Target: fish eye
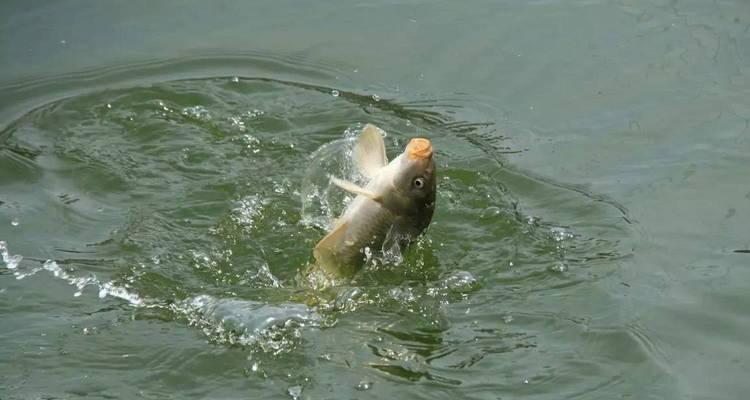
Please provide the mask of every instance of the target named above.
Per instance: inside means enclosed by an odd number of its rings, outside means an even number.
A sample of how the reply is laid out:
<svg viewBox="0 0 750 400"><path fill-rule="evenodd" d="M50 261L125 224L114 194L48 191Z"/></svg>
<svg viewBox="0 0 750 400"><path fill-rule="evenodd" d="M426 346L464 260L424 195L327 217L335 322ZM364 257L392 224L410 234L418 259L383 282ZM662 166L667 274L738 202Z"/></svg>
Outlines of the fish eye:
<svg viewBox="0 0 750 400"><path fill-rule="evenodd" d="M419 189L423 188L425 183L424 180L424 178L420 177L418 177L413 180L413 186Z"/></svg>

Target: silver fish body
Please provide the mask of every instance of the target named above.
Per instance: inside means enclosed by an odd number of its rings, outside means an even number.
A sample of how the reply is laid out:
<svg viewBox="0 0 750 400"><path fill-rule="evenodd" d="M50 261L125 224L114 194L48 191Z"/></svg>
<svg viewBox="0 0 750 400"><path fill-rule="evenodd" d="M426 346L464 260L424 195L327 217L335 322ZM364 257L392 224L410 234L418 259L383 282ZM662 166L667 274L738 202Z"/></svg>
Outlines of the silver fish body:
<svg viewBox="0 0 750 400"><path fill-rule="evenodd" d="M428 227L434 211L436 192L436 175L431 142L423 138L413 138L401 154L388 164L380 128L367 124L360 135L354 150L354 160L361 173L370 179L365 188L332 177L333 182L341 188L357 195L338 219L331 230L315 247L314 254L317 264L330 274L337 276L350 276L360 268L366 257L366 249L378 253L386 240L397 242L402 250Z"/></svg>

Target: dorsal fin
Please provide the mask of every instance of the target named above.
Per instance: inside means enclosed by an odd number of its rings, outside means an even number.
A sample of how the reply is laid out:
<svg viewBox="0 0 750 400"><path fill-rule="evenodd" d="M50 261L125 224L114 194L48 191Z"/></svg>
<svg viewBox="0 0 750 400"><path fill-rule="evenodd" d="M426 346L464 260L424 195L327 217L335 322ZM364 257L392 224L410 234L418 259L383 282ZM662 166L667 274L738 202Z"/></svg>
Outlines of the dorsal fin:
<svg viewBox="0 0 750 400"><path fill-rule="evenodd" d="M383 139L381 129L371 124L366 124L357 140L353 153L354 161L360 173L369 179L371 179L376 175L378 170L388 164L387 156Z"/></svg>

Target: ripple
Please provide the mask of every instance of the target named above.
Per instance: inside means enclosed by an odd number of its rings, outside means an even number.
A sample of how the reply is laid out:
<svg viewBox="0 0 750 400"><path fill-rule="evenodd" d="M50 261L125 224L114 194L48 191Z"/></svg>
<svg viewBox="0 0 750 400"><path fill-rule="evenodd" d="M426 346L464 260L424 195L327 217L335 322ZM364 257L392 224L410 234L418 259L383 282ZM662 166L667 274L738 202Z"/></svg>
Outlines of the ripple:
<svg viewBox="0 0 750 400"><path fill-rule="evenodd" d="M632 219L617 201L508 167L502 154L515 151L492 118L498 114L467 96L403 98L407 95L381 89L362 94L338 80L335 89L326 84L327 68L306 75L305 65L285 60L253 60L255 75L240 70L246 61L230 60L226 68L217 67L220 58L141 65L140 75L119 69L92 71L60 81L18 83L4 88L33 96L48 87L50 100L0 130L0 163L22 171L25 195L14 197L21 181L3 180L3 201L21 203L24 214L13 243L35 243L40 256L17 259L1 245L4 269L38 275L21 283L31 289L47 274L71 286L71 296L90 302L103 297L131 306L120 329L127 333L140 321L157 321L174 335L182 329L242 359L240 374L250 379L279 379L298 396L317 395L324 379L321 368L351 389L378 392L381 381L422 382L482 390L487 371L493 371L493 389L538 393L557 384L561 394L621 383L611 377L648 364L649 354L636 355L624 362L606 364L621 355L601 349L632 342L629 335L583 334L588 314L570 315L566 301L585 298L587 303L613 305L607 294L596 291L596 282L619 268L620 260L632 254ZM438 209L426 236L399 258L377 260L344 286L316 293L297 286L297 275L311 263L311 249L347 202L347 194L329 188L326 170L353 176L348 149L357 133L367 121L384 127L389 153L397 151L415 134L429 136L435 145L440 177ZM181 357L143 354L138 361L161 370L180 367ZM73 88L79 79L91 81L90 89ZM170 68L179 79L173 81L161 78ZM571 347L587 358L581 362L571 357ZM61 233L43 232L39 228L55 225ZM117 77L119 85L105 83Z"/></svg>

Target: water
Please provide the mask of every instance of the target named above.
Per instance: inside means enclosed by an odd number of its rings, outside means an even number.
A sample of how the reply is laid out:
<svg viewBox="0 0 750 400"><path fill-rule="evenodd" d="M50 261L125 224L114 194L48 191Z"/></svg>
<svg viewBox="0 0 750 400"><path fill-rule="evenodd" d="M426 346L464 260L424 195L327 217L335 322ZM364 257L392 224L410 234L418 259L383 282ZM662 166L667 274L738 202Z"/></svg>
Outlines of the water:
<svg viewBox="0 0 750 400"><path fill-rule="evenodd" d="M0 226L0 398L62 397L183 398L599 398L737 399L744 396L750 357L747 334L750 191L745 172L750 152L750 8L742 1L598 1L422 2L231 3L171 2L29 4L6 1L0 8ZM318 204L303 211L302 197L322 185L308 174L318 159L368 121L386 129L389 154L395 154L415 134L433 139L440 174L437 211L426 236L409 250L401 263L373 263L338 291L319 293L299 287L297 274L312 260L311 251L332 211ZM324 193L337 208L344 194Z"/></svg>

